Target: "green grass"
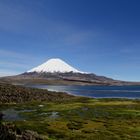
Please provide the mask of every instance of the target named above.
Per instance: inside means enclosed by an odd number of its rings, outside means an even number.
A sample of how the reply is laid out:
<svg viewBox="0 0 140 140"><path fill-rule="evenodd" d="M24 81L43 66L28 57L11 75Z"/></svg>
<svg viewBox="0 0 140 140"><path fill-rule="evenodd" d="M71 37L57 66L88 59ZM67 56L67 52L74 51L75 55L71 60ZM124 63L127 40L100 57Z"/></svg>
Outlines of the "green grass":
<svg viewBox="0 0 140 140"><path fill-rule="evenodd" d="M13 121L17 126L22 129L27 129L36 131L41 134L48 136L50 140L108 140L140 140L140 100L116 99L92 99L84 98L76 97L78 98L62 102L35 102L23 104L0 105L1 109L0 110L4 110L9 108L13 108L18 111L20 116L25 117L27 120L19 121ZM51 117L52 112L58 112L57 117ZM30 109L34 111L28 112L20 112L20 111L25 109L27 110ZM38 106L43 104L43 107Z"/></svg>

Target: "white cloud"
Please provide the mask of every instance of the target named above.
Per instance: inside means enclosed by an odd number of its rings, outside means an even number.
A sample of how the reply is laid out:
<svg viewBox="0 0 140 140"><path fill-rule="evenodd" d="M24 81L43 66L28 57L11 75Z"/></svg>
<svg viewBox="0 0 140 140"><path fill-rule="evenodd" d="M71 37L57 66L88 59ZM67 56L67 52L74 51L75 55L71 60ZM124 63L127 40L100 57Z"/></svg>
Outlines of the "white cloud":
<svg viewBox="0 0 140 140"><path fill-rule="evenodd" d="M19 52L12 51L10 50L11 51L8 50L0 49L0 58L3 57L13 58L20 59L27 59L25 60L29 59L31 60L34 59L36 58L28 54L23 54Z"/></svg>

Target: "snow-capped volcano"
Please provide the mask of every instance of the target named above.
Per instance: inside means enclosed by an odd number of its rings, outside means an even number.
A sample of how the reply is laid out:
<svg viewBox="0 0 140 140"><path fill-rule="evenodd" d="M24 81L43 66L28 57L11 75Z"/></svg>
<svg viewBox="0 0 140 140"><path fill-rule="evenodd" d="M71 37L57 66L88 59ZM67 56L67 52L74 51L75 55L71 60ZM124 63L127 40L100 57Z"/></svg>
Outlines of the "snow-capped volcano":
<svg viewBox="0 0 140 140"><path fill-rule="evenodd" d="M69 72L78 73L84 73L74 68L62 60L58 58L53 58L55 59L50 59L46 62L26 72L29 72L27 73L31 72L35 72L39 73L43 72L48 73L56 73L54 72L65 73Z"/></svg>
<svg viewBox="0 0 140 140"><path fill-rule="evenodd" d="M33 85L31 84L35 84L60 85L118 85L116 86L125 85L140 85L140 82L129 82L116 80L103 76L99 76L93 73L89 73L80 71L74 68L62 60L58 58L54 58L56 59L51 59L44 63L26 72L15 76L5 77L0 80L5 83L5 82L9 83L9 81L13 84L28 84L26 83Z"/></svg>

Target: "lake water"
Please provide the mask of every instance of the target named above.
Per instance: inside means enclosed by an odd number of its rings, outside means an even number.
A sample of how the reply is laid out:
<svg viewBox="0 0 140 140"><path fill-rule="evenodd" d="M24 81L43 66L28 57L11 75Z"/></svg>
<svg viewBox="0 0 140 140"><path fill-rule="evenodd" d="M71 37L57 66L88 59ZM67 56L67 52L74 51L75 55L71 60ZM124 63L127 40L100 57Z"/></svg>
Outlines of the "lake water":
<svg viewBox="0 0 140 140"><path fill-rule="evenodd" d="M66 92L70 94L81 96L91 97L96 98L131 98L135 99L136 98L140 99L140 86L57 86L41 85L37 85L35 86L31 86L34 87L42 89L48 89L49 91Z"/></svg>

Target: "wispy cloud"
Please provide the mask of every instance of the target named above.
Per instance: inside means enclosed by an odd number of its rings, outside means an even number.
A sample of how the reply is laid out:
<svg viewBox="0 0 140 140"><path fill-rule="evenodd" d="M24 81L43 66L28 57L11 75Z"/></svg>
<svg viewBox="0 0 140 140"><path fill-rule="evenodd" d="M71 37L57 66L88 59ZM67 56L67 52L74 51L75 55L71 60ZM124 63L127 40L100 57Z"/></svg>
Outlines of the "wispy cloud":
<svg viewBox="0 0 140 140"><path fill-rule="evenodd" d="M4 50L0 49L0 56L3 57L1 56L5 57L9 57L21 59L25 58L25 54L24 56L23 54L12 51Z"/></svg>
<svg viewBox="0 0 140 140"><path fill-rule="evenodd" d="M0 66L2 66L6 68L11 68L15 69L15 68L19 69L18 68L22 69L26 69L29 68L29 65L20 63L10 62L5 61L4 63L4 61L0 61Z"/></svg>
<svg viewBox="0 0 140 140"><path fill-rule="evenodd" d="M21 73L31 68L32 66L32 64L36 63L34 62L39 62L39 59L28 54L24 54L17 52L6 50L2 50L1 48L0 53L0 75L3 76L12 74L12 75L14 74Z"/></svg>
<svg viewBox="0 0 140 140"><path fill-rule="evenodd" d="M28 54L22 54L22 53L9 50L0 49L0 57L6 57L10 58L23 59L27 59L25 60L29 59L31 60L34 59L36 58Z"/></svg>
<svg viewBox="0 0 140 140"><path fill-rule="evenodd" d="M1 69L0 72L0 77L9 76L19 74L20 72L9 70L5 69Z"/></svg>
<svg viewBox="0 0 140 140"><path fill-rule="evenodd" d="M64 38L64 43L72 45L80 45L84 43L87 43L89 40L94 39L95 35L94 37L95 33L94 35L95 32L87 31L75 31L75 32L68 35Z"/></svg>
<svg viewBox="0 0 140 140"><path fill-rule="evenodd" d="M0 31L9 32L11 32L15 34L20 34L28 36L36 36L37 33L40 34L44 31L44 29L42 25L46 23L46 19L45 17L41 17L41 13L40 15L38 10L37 12L37 9L32 9L32 6L38 7L40 5L41 7L41 2L37 1L34 1L33 3L29 1L23 1L19 2L19 1L14 2L10 1L8 2L3 0L1 1L0 2ZM29 32L29 30L31 31L33 32ZM39 19L41 20L36 20Z"/></svg>
<svg viewBox="0 0 140 140"><path fill-rule="evenodd" d="M97 40L98 37L103 35L104 34L98 31L99 30L91 29L82 29L68 23L60 22L55 23L54 21L49 20L47 23L46 29L48 40L53 47L53 43L57 48L59 44L61 46L66 46L75 47L75 45L77 45L76 47L83 47L83 45L85 46L86 44L92 41ZM58 45L55 44L57 43ZM64 50L64 47L63 48Z"/></svg>

